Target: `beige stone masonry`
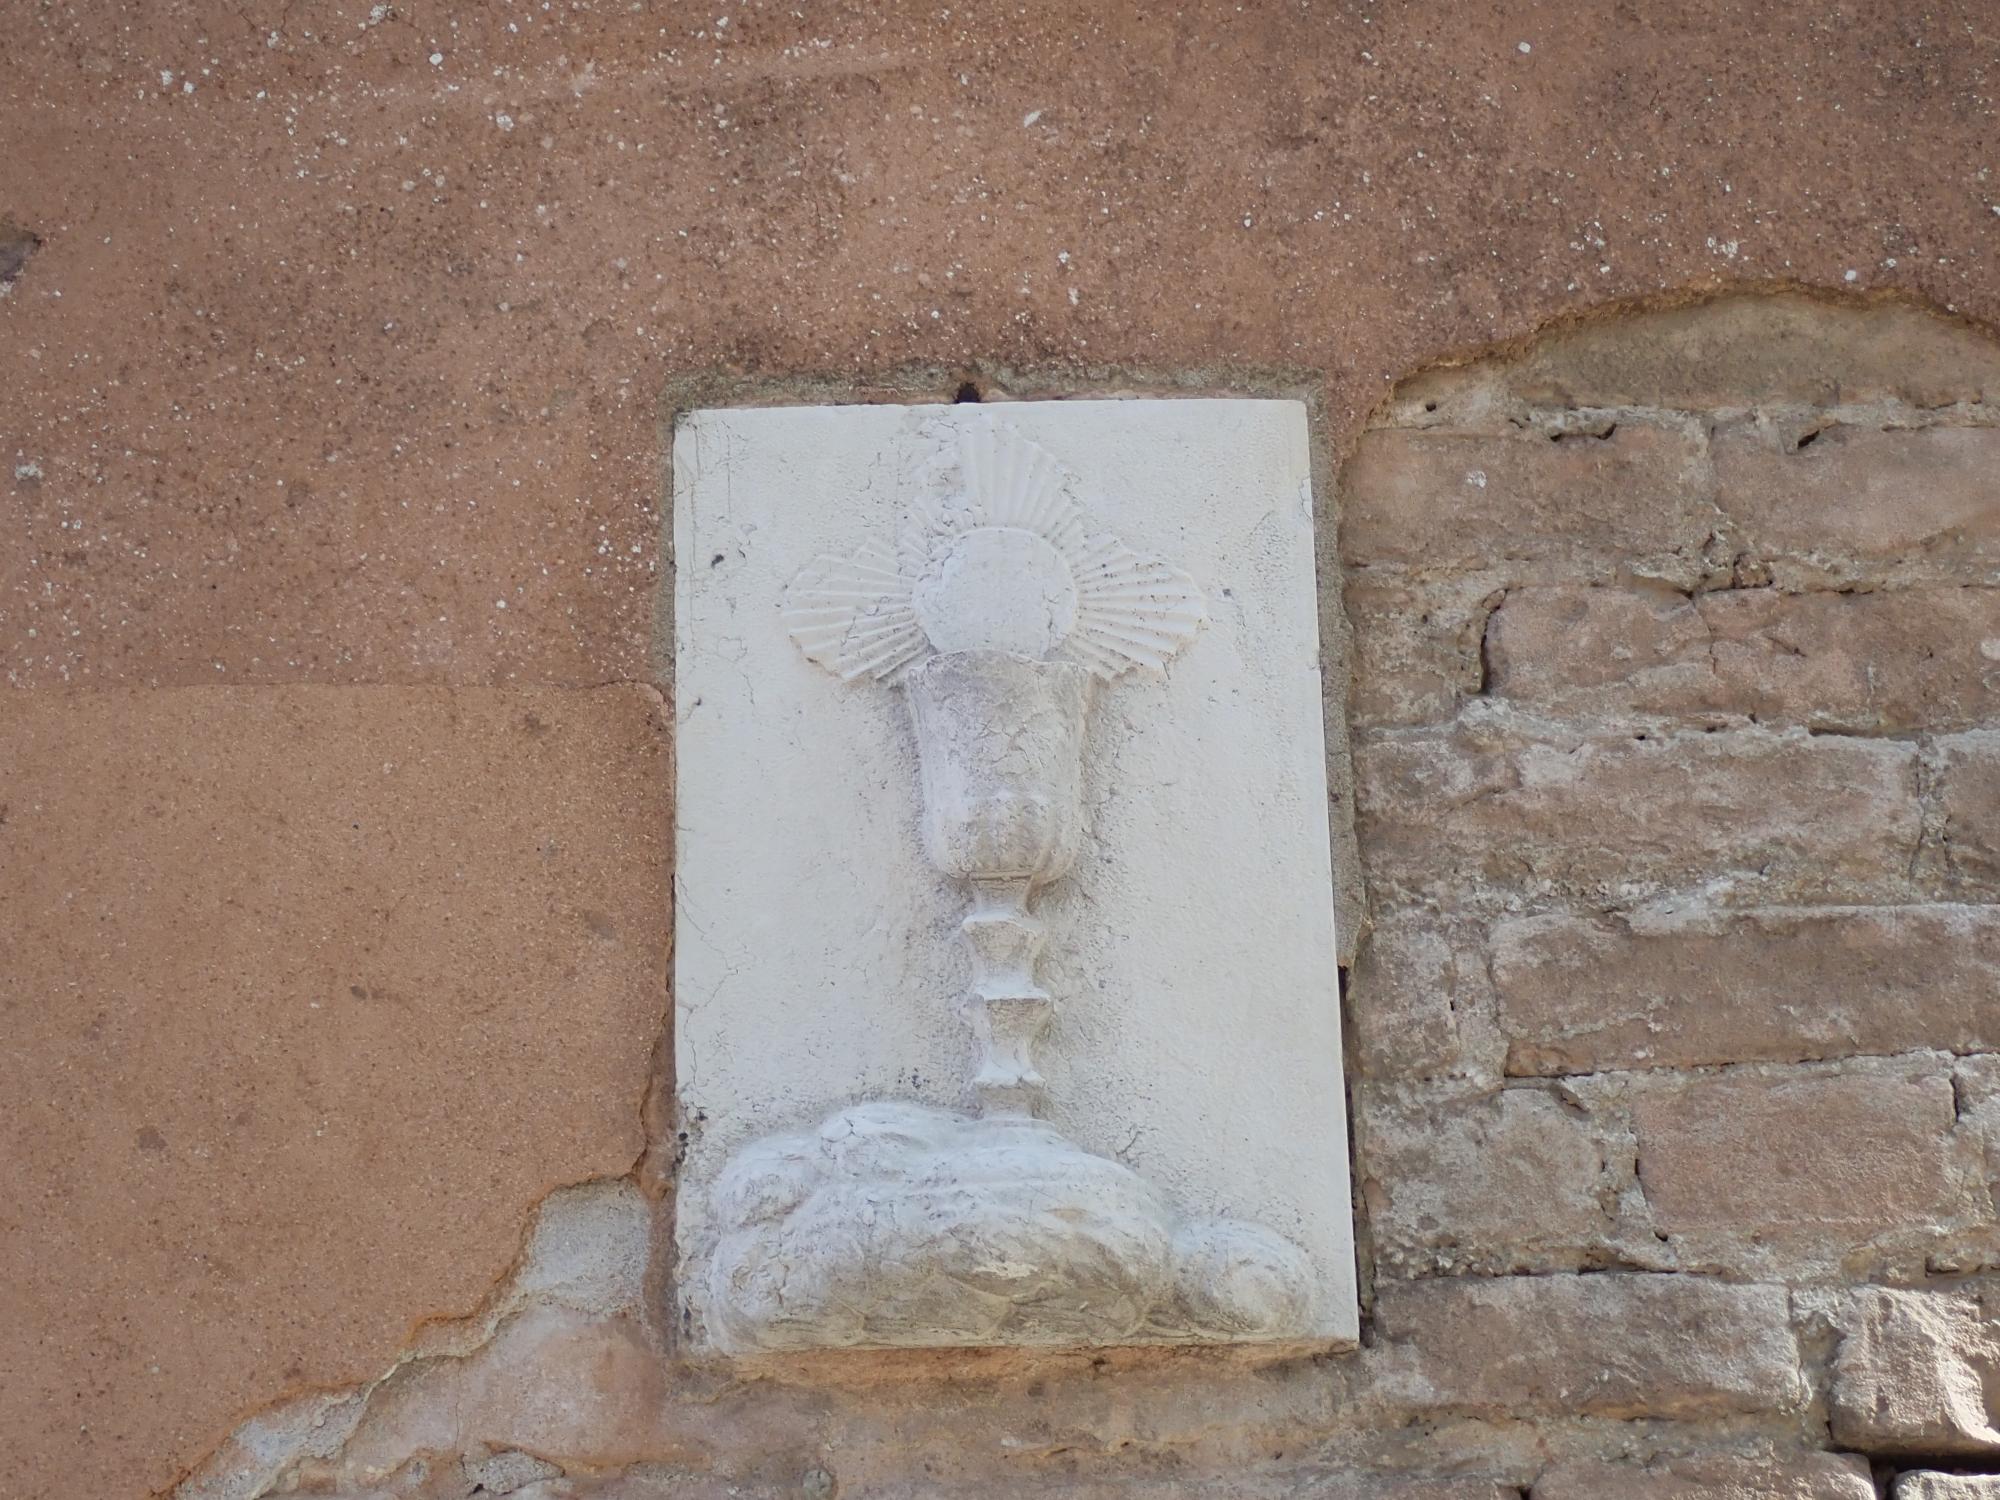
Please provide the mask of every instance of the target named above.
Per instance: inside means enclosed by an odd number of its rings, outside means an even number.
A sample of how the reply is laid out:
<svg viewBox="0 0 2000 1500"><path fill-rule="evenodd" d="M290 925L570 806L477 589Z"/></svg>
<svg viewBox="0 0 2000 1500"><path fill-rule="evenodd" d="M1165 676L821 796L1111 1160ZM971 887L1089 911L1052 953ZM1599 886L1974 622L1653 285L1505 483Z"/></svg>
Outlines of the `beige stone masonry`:
<svg viewBox="0 0 2000 1500"><path fill-rule="evenodd" d="M1810 1453L1750 1457L1721 1453L1660 1458L1644 1464L1586 1461L1559 1464L1544 1472L1534 1483L1529 1500L1877 1500L1867 1461L1857 1456Z"/></svg>
<svg viewBox="0 0 2000 1500"><path fill-rule="evenodd" d="M1563 717L1677 716L1877 734L1967 728L2000 720L2000 588L1919 586L1876 592L1786 593L1773 588L1742 588L1694 594L1624 588L1524 588L1506 592L1485 628L1489 693ZM1465 661L1454 674L1441 646L1426 653L1412 643L1395 660L1376 659L1383 676L1373 703L1429 671L1441 682L1463 682ZM1405 695L1407 721L1442 698L1411 687ZM1477 663L1479 640L1473 637L1470 660ZM1495 597L1482 579L1481 598Z"/></svg>
<svg viewBox="0 0 2000 1500"><path fill-rule="evenodd" d="M1844 1446L1874 1453L1978 1455L2000 1453L2000 1321L1976 1294L1866 1288L1849 1297L1837 1316L1841 1336L1832 1373L1831 1414L1833 1438Z"/></svg>
<svg viewBox="0 0 2000 1500"><path fill-rule="evenodd" d="M1370 888L1379 895L1510 890L1628 901L1663 892L1719 885L1736 901L1906 899L1919 832L1916 750L1909 744L1748 731L1725 734L1595 735L1538 740L1513 721L1463 721L1449 734L1365 740L1356 747L1358 827Z"/></svg>
<svg viewBox="0 0 2000 1500"><path fill-rule="evenodd" d="M2000 1477L1922 1471L1897 1476L1894 1491L1894 1500L1993 1500L2000 1495Z"/></svg>
<svg viewBox="0 0 2000 1500"><path fill-rule="evenodd" d="M1611 1236L1616 1185L1632 1176L1631 1147L1609 1141L1604 1124L1554 1090L1516 1087L1483 1096L1400 1085L1370 1085L1355 1093L1356 1127L1369 1174L1361 1181L1381 1265L1398 1274L1493 1274L1522 1269L1577 1268Z"/></svg>
<svg viewBox="0 0 2000 1500"><path fill-rule="evenodd" d="M1943 884L1949 893L1968 899L2000 902L2000 731L1983 731L1945 738L1938 743L1938 762L1940 827L1936 839Z"/></svg>
<svg viewBox="0 0 2000 1500"><path fill-rule="evenodd" d="M1918 307L1888 303L1836 309L1817 297L1789 293L1721 305L1707 303L1642 310L1626 317L1556 329L1514 359L1492 359L1419 377L1401 387L1392 410L1404 421L1455 420L1508 403L1560 407L1655 406L1693 411L1890 401L1926 408L2000 398L2000 352L1973 328Z"/></svg>
<svg viewBox="0 0 2000 1500"><path fill-rule="evenodd" d="M1352 989L1367 1002L1352 1009L1356 1046L1355 1066L1368 1077L1424 1077L1467 1071L1497 1077L1505 1044L1492 1024L1493 990L1484 924L1447 914L1432 905L1389 910L1378 918L1357 957Z"/></svg>
<svg viewBox="0 0 2000 1500"><path fill-rule="evenodd" d="M1344 599L1353 637L1351 712L1357 723L1378 727L1442 722L1451 718L1466 698L1480 693L1486 676L1481 650L1494 609L1505 598L1504 575L1479 573L1437 581L1411 578L1400 573L1357 568L1345 583Z"/></svg>
<svg viewBox="0 0 2000 1500"><path fill-rule="evenodd" d="M2000 427L1950 427L1884 431L1838 423L1816 433L1808 446L1796 448L1793 428L1755 424L1719 433L1713 447L1718 506L1740 532L1744 549L1768 566L1780 584L1840 584L1859 579L1933 578L1992 585L2000 574Z"/></svg>
<svg viewBox="0 0 2000 1500"><path fill-rule="evenodd" d="M1782 1287L1738 1285L1686 1275L1598 1274L1385 1282L1377 1291L1378 1393L1391 1407L1482 1414L1554 1414L1693 1419L1792 1410L1806 1395Z"/></svg>
<svg viewBox="0 0 2000 1500"><path fill-rule="evenodd" d="M1886 1254L1911 1234L1921 1242L1951 1228L1975 1226L1990 1217L1991 1206L1970 1155L1974 1145L1954 1132L1954 1092L1948 1071L1935 1063L1911 1062L1804 1075L1756 1072L1686 1079L1648 1073L1630 1088L1629 1103L1637 1139L1637 1171L1656 1227L1690 1264L1711 1261L1806 1269L1880 1245Z"/></svg>
<svg viewBox="0 0 2000 1500"><path fill-rule="evenodd" d="M1942 1047L1957 1051L2000 1049L2000 908L1972 905L1793 907L1738 911L1698 905L1649 919L1593 918L1564 913L1502 920L1493 928L1491 973L1509 1073L1559 1075L1612 1069L1689 1067L1748 1061L1791 1062Z"/></svg>
<svg viewBox="0 0 2000 1500"><path fill-rule="evenodd" d="M1633 558L1649 574L1688 583L1701 574L1700 556L1713 524L1701 477L1701 438L1685 429L1627 421L1602 438L1583 434L1557 440L1537 432L1505 437L1378 429L1365 435L1342 477L1341 560L1351 565L1397 564L1424 570L1492 566L1498 559L1528 570L1606 572L1620 559Z"/></svg>

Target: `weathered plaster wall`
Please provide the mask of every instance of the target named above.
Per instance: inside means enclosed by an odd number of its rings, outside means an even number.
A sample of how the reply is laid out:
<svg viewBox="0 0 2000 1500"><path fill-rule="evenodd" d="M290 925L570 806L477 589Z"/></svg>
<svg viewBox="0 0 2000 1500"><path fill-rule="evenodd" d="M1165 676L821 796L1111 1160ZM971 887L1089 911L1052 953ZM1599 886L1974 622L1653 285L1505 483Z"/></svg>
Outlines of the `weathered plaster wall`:
<svg viewBox="0 0 2000 1500"><path fill-rule="evenodd" d="M254 1493L268 1481L356 1491L569 1493L617 1472L625 1494L1352 1494L1409 1500L1872 1493L1866 1463L1996 1462L1994 910L2000 841L1994 726L1993 354L1971 328L1889 308L1849 319L1794 301L1586 326L1503 367L1427 377L1368 419L1400 374L1608 303L1760 278L1917 296L1980 321L1999 314L1991 19L1986 6L1068 8L289 5L44 5L0 13L0 671L0 1046L9 1103L0 1227L0 1495L78 1496ZM1330 458L1327 587L1345 581L1369 932L1349 995L1372 1347L1355 1359L1257 1369L1209 1357L878 1361L748 1383L676 1363L651 1319L668 1266L649 1260L673 1141L659 1109L672 753L660 724L664 411L698 391L950 393L965 378L1018 394L1169 383L1311 394Z"/></svg>

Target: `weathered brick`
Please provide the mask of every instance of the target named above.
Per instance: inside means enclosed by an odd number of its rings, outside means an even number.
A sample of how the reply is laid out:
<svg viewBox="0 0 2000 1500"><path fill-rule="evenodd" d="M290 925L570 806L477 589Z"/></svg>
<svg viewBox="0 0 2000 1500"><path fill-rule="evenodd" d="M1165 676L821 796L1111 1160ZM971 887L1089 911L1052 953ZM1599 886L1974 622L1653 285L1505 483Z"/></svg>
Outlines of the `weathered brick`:
<svg viewBox="0 0 2000 1500"><path fill-rule="evenodd" d="M1984 1175L1991 1201L2000 1208L2000 1055L1988 1055L1961 1059L1954 1068L1954 1085L1957 1092L1961 1123L1978 1144L1984 1159Z"/></svg>
<svg viewBox="0 0 2000 1500"><path fill-rule="evenodd" d="M1919 1471L1898 1476L1893 1492L1895 1500L2000 1500L2000 1477L1956 1474L1932 1471Z"/></svg>
<svg viewBox="0 0 2000 1500"><path fill-rule="evenodd" d="M1838 1444L1870 1452L1971 1455L2000 1452L2000 1326L1975 1297L1950 1293L1872 1288L1851 1295L1841 1308L1831 1395L1831 1431Z"/></svg>
<svg viewBox="0 0 2000 1500"><path fill-rule="evenodd" d="M1856 402L1890 398L1927 406L2000 397L2000 351L1980 332L1923 308L1896 305L1836 306L1805 296L1784 295L1734 298L1578 325L1547 337L1503 373L1507 390L1531 401L1587 406L1646 405L1700 410L1738 406Z"/></svg>
<svg viewBox="0 0 2000 1500"><path fill-rule="evenodd" d="M1380 892L1447 892L1472 887L1581 893L1618 900L1728 877L1743 895L1771 900L1892 900L1910 891L1908 868L1920 833L1915 749L1904 743L1744 732L1535 741L1463 721L1453 732L1363 742L1356 750L1358 833L1366 878Z"/></svg>
<svg viewBox="0 0 2000 1500"><path fill-rule="evenodd" d="M1504 920L1493 930L1491 971L1498 1027L1508 1040L1507 1072L1542 1075L1755 1061L1802 1061L1935 1048L1961 1052L2000 1047L2000 907L1925 904L1906 907L1783 908L1733 912L1701 907L1636 924L1561 914Z"/></svg>
<svg viewBox="0 0 2000 1500"><path fill-rule="evenodd" d="M1492 988L1487 968L1483 932L1429 908L1394 911L1377 919L1359 949L1347 990L1359 1071L1371 1077L1423 1077L1467 1070L1499 1073L1499 1042L1492 1030Z"/></svg>
<svg viewBox="0 0 2000 1500"><path fill-rule="evenodd" d="M1393 1272L1491 1273L1516 1269L1580 1268L1610 1226L1603 1199L1611 1145L1589 1116L1542 1088L1511 1088L1479 1095L1448 1088L1374 1085L1355 1092L1360 1175L1379 1265Z"/></svg>
<svg viewBox="0 0 2000 1500"><path fill-rule="evenodd" d="M1364 728L1436 722L1450 718L1464 696L1480 691L1482 677L1481 651L1487 616L1502 594L1487 577L1412 583L1358 569L1344 583L1343 600L1352 628L1353 651L1350 722Z"/></svg>
<svg viewBox="0 0 2000 1500"><path fill-rule="evenodd" d="M1341 477L1340 556L1349 564L1393 563L1430 568L1476 568L1511 563L1595 561L1609 568L1626 562L1646 572L1689 582L1702 573L1701 554L1715 519L1703 495L1701 443L1688 431L1625 421L1603 439L1580 435L1555 442L1540 433L1486 436L1385 429L1365 433Z"/></svg>
<svg viewBox="0 0 2000 1500"><path fill-rule="evenodd" d="M1718 504L1739 530L1742 549L1770 565L1781 582L1936 576L1990 584L2000 577L2000 428L1948 427L1893 432L1838 425L1819 433L1809 445L1790 452L1780 430L1746 426L1718 434L1713 445Z"/></svg>
<svg viewBox="0 0 2000 1500"><path fill-rule="evenodd" d="M1638 1173L1658 1231L1668 1234L1687 1256L1742 1261L1756 1250L1780 1256L1794 1270L1840 1259L1873 1242L1893 1244L1979 1217L1983 1198L1967 1172L1968 1147L1954 1136L1955 1102L1950 1077L1928 1065L1897 1063L1832 1074L1648 1075L1630 1088L1629 1104L1638 1142Z"/></svg>
<svg viewBox="0 0 2000 1500"><path fill-rule="evenodd" d="M1731 1414L1796 1410L1805 1395L1782 1287L1732 1284L1688 1275L1606 1274L1388 1281L1379 1285L1376 1313L1378 1345L1369 1358L1377 1398L1403 1409L1493 1415L1536 1414L1693 1419Z"/></svg>
<svg viewBox="0 0 2000 1500"><path fill-rule="evenodd" d="M1978 899L2000 899L2000 732L1986 731L1948 737L1939 742L1939 805L1943 820L1940 853L1949 892Z"/></svg>
<svg viewBox="0 0 2000 1500"><path fill-rule="evenodd" d="M1560 713L1685 713L1713 707L1718 696L1708 629L1688 596L1671 590L1560 586L1511 590L1494 613L1487 634L1490 694Z"/></svg>
<svg viewBox="0 0 2000 1500"><path fill-rule="evenodd" d="M1722 1452L1663 1457L1645 1464L1584 1460L1557 1464L1535 1480L1530 1500L1877 1500L1867 1460L1857 1455L1820 1453L1749 1456Z"/></svg>
<svg viewBox="0 0 2000 1500"><path fill-rule="evenodd" d="M1733 590L1699 595L1694 604L1712 634L1719 707L1756 716L1762 722L1870 732L1956 728L1989 721L2000 714L2000 589L1916 587L1883 592L1790 594L1768 589Z"/></svg>
<svg viewBox="0 0 2000 1500"><path fill-rule="evenodd" d="M1558 714L1737 715L1763 723L1862 732L1963 729L2000 717L2000 588L1918 587L1867 593L1735 589L1687 596L1664 590L1554 587L1508 591L1488 626L1488 693Z"/></svg>

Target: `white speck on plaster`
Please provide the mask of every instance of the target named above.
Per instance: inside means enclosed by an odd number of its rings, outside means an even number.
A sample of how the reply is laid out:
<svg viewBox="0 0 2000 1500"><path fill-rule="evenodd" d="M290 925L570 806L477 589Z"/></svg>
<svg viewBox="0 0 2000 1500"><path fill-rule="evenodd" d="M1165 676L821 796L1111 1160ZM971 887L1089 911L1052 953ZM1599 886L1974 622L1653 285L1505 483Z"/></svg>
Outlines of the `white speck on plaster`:
<svg viewBox="0 0 2000 1500"><path fill-rule="evenodd" d="M1031 127L1037 123L1042 115L1042 111L1038 109L1029 112L1021 119L1023 128Z"/></svg>

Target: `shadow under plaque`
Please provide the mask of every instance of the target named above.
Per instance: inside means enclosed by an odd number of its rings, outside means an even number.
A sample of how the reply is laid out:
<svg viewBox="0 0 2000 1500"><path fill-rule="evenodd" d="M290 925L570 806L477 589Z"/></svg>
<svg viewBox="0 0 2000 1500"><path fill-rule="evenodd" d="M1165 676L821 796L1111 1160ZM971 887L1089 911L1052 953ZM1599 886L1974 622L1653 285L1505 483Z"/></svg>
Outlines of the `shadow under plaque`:
<svg viewBox="0 0 2000 1500"><path fill-rule="evenodd" d="M679 791L675 977L678 1098L687 1144L677 1215L684 1313L696 1347L734 1355L827 1349L1223 1343L1339 1347L1357 1339L1306 419L1298 402L1191 399L709 410L682 419L674 456Z"/></svg>

